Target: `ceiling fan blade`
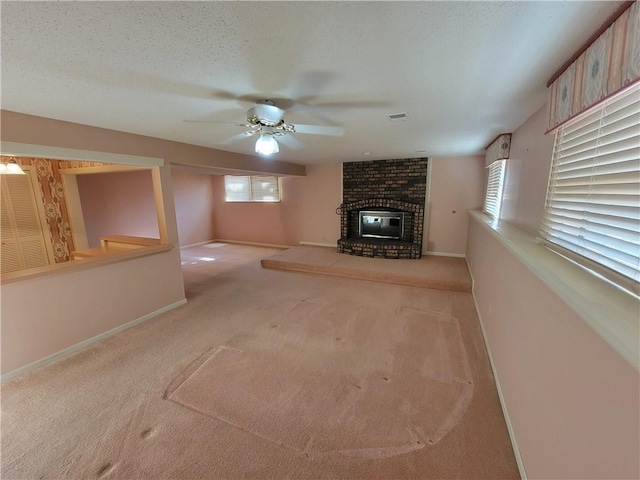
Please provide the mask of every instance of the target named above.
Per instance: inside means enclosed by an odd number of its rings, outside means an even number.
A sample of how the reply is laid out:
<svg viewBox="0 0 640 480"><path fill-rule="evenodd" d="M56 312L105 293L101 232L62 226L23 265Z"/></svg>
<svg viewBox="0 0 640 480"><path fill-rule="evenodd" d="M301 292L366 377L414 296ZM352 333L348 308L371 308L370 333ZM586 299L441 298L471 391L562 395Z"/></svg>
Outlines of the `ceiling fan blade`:
<svg viewBox="0 0 640 480"><path fill-rule="evenodd" d="M343 108L387 108L391 106L392 102L386 100L370 99L355 99L348 97L343 99L339 97L328 98L324 98L314 95L309 95L297 99L297 103L309 107Z"/></svg>
<svg viewBox="0 0 640 480"><path fill-rule="evenodd" d="M254 135L258 132L250 131L246 131L241 133L240 133L229 138L219 143L222 145L223 144L228 144Z"/></svg>
<svg viewBox="0 0 640 480"><path fill-rule="evenodd" d="M243 95L224 90L215 89L210 93L210 97L222 100L233 100L240 104L255 104L267 100L272 101L277 106L285 110L289 109L295 104L295 100L288 98L282 98L275 94L259 93L261 94L245 94Z"/></svg>
<svg viewBox="0 0 640 480"><path fill-rule="evenodd" d="M386 101L337 101L333 102L319 102L310 104L310 106L315 107L340 108L385 108L390 107L393 103Z"/></svg>
<svg viewBox="0 0 640 480"><path fill-rule="evenodd" d="M298 150L303 148L302 144L299 140L294 137L290 135L283 135L276 138L277 142L282 144L293 150Z"/></svg>
<svg viewBox="0 0 640 480"><path fill-rule="evenodd" d="M219 121L197 120L183 120L184 123L199 123L214 124L231 125L245 127L251 127L252 125L247 123L227 122Z"/></svg>
<svg viewBox="0 0 640 480"><path fill-rule="evenodd" d="M230 91L218 89L213 89L210 93L210 97L225 100L235 100L239 99L239 96Z"/></svg>
<svg viewBox="0 0 640 480"><path fill-rule="evenodd" d="M344 133L344 129L340 127L326 126L309 125L299 124L294 124L295 131L296 133L309 134L323 135L332 136L342 136Z"/></svg>

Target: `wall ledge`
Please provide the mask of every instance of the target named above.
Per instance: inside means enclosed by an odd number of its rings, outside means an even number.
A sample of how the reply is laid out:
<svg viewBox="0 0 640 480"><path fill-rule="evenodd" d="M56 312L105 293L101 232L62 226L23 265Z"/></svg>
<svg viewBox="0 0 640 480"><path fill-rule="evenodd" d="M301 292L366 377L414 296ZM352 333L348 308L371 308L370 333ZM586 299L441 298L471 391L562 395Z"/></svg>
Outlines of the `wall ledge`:
<svg viewBox="0 0 640 480"><path fill-rule="evenodd" d="M547 286L577 313L592 329L637 370L640 370L640 299L587 269L556 253L547 248L534 237L503 221L494 220L482 212L473 210L469 212L471 218L479 223Z"/></svg>

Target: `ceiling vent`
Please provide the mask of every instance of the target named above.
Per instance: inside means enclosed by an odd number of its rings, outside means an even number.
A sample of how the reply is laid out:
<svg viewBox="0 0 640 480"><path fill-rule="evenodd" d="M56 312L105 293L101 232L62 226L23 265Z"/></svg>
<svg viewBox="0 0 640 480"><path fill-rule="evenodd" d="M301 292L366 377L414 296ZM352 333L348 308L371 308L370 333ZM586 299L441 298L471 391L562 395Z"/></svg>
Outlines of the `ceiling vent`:
<svg viewBox="0 0 640 480"><path fill-rule="evenodd" d="M406 113L398 113L396 114L392 114L388 115L389 120L393 122L401 122L406 121L408 117Z"/></svg>

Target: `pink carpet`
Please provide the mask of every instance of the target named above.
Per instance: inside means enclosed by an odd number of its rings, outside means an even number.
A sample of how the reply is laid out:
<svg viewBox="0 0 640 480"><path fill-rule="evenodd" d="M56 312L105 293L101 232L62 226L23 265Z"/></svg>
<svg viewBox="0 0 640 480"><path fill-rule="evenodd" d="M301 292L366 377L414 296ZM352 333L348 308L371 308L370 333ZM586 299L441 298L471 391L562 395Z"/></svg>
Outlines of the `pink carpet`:
<svg viewBox="0 0 640 480"><path fill-rule="evenodd" d="M272 479L295 478L394 479L413 478L518 479L518 473L470 294L340 278L261 269L260 259L278 252L273 249L225 245L205 245L182 252L189 303L94 345L66 359L16 379L2 387L2 479L55 478L147 478Z"/></svg>

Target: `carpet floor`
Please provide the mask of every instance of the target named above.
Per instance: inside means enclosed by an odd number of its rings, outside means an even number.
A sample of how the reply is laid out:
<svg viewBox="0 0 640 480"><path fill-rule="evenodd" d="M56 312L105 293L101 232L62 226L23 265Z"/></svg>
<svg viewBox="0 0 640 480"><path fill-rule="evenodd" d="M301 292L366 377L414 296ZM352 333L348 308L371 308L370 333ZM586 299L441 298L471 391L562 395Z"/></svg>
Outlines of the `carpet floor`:
<svg viewBox="0 0 640 480"><path fill-rule="evenodd" d="M67 358L13 380L2 387L1 472L2 479L70 478L281 479L323 478L346 479L514 479L519 477L471 294L260 268L260 259L276 254L279 250L235 245L211 244L182 250L187 304L91 346Z"/></svg>
<svg viewBox="0 0 640 480"><path fill-rule="evenodd" d="M420 260L371 258L336 253L336 248L309 246L300 246L281 251L261 261L263 267L272 269L320 274L426 288L466 292L471 292L472 286L471 278L464 258L424 255Z"/></svg>

